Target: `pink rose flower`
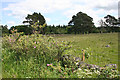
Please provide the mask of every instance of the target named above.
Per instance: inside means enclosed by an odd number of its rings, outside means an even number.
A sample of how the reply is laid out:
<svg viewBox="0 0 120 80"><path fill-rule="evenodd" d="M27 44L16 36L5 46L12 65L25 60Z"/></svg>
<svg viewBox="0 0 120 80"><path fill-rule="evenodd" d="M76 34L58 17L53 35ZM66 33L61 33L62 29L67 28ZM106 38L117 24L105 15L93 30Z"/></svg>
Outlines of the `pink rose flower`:
<svg viewBox="0 0 120 80"><path fill-rule="evenodd" d="M50 64L47 64L47 66L50 66Z"/></svg>
<svg viewBox="0 0 120 80"><path fill-rule="evenodd" d="M52 66L52 64L47 64L47 66Z"/></svg>

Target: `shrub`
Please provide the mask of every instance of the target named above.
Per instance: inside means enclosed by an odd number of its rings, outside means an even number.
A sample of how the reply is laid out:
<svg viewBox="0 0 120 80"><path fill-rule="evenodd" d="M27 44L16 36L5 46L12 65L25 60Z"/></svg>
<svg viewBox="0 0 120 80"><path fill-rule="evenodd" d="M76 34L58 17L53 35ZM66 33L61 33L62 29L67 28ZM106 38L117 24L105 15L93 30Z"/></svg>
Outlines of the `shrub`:
<svg viewBox="0 0 120 80"><path fill-rule="evenodd" d="M52 61L56 58L59 59L64 52L65 50L70 49L70 42L62 41L56 41L52 38L54 37L49 36L51 37L44 36L46 35L36 34L37 33L30 35L21 35L24 33L17 33L17 32L10 35L3 38L3 48L6 48L13 51L17 52L16 56L17 55L18 56L31 57L29 56L37 58L39 61L39 59L43 61L43 62L47 62L47 63Z"/></svg>

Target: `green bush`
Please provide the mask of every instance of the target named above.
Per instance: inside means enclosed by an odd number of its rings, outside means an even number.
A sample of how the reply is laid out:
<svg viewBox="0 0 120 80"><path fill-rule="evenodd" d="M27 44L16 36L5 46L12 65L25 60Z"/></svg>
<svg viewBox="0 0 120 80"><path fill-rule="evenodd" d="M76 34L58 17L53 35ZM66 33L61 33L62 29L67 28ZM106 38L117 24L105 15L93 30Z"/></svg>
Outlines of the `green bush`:
<svg viewBox="0 0 120 80"><path fill-rule="evenodd" d="M43 35L39 34L27 35L28 36L24 35L22 37L22 33L14 33L10 35L3 38L3 48L6 48L13 51L17 52L17 56L34 57L38 59L40 57L43 61L44 62L50 62L54 60L56 58L58 58L59 59L64 52L66 50L70 48L70 42L62 41L63 42L57 41L56 41L51 37L47 37Z"/></svg>

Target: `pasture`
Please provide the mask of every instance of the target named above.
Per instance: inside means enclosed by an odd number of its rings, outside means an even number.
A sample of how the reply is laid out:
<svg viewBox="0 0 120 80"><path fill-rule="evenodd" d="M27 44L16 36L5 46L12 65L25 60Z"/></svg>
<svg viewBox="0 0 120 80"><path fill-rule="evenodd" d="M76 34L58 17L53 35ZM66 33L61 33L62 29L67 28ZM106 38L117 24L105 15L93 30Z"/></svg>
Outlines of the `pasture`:
<svg viewBox="0 0 120 80"><path fill-rule="evenodd" d="M63 54L65 54L72 55L78 57L82 57L82 50L84 50L88 53L89 57L85 59L85 63L90 64L98 65L98 66L102 67L108 64L117 64L118 67L118 33L104 33L102 34L62 34L60 35L58 34L54 36L52 35L54 40L53 41L51 37L49 38L43 38L43 36L39 36L38 38L33 38L37 35L25 36L25 35L20 38L14 43L12 43L12 42L12 38L14 42L14 36L17 37L15 35L13 36L8 40L7 36L6 39L5 37L6 41L4 41L2 51L2 77L5 78L84 78L106 78L106 76L110 77L111 78L118 77L116 69L112 74L111 70L101 72L97 71L98 72L85 69L81 70L80 68L77 69L72 66L73 67L65 67L61 66L61 63L57 62L52 59L55 55L61 51L63 51L62 55ZM69 44L67 42L69 42L70 42L71 46L70 50L69 48ZM6 47L8 46L8 45L12 47ZM46 55L42 54L44 53L48 55ZM21 42L21 43L19 42L20 40ZM63 41L68 41L66 42ZM17 54L20 53L22 54Z"/></svg>
<svg viewBox="0 0 120 80"><path fill-rule="evenodd" d="M101 66L108 64L117 64L118 66L118 33L105 33L101 34L83 34L85 35L81 34L82 35L78 34L77 35L71 34L61 35L55 36L55 39L60 40L71 41L73 46L72 47L70 53L69 52L67 53L71 54L78 56L81 55L82 51L82 49L86 49L86 51L88 51L90 55L88 59L85 60L86 63L95 64ZM106 46L109 45L109 47Z"/></svg>

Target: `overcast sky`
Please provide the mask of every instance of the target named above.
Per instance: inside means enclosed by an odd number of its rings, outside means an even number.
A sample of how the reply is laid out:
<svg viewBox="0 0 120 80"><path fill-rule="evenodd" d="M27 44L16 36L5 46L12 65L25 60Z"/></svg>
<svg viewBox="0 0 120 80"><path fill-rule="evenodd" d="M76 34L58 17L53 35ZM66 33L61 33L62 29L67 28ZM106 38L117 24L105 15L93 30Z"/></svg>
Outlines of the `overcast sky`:
<svg viewBox="0 0 120 80"><path fill-rule="evenodd" d="M17 25L21 25L27 15L28 14L32 14L34 12L40 12L45 18L48 25L64 25L62 24L67 25L68 23L68 22L73 18L71 17L81 11L82 12L87 14L93 18L93 22L94 22L96 26L99 26L98 20L103 19L103 17L109 14L118 18L118 1L120 0L3 0L0 2L1 8L2 9L0 9L2 13L0 13L2 18L2 23L0 24L5 25L6 23L9 27Z"/></svg>

